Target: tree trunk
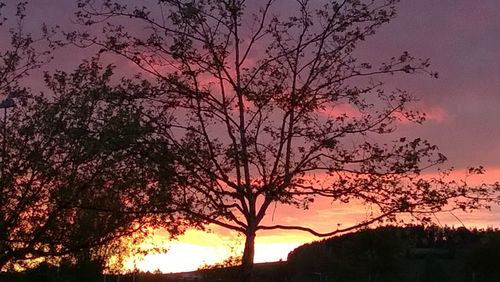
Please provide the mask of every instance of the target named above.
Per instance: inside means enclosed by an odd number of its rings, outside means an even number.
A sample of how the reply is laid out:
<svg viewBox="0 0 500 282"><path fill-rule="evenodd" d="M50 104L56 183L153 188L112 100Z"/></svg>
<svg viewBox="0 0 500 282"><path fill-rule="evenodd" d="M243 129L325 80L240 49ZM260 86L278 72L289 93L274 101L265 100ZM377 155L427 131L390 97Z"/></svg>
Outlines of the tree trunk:
<svg viewBox="0 0 500 282"><path fill-rule="evenodd" d="M254 230L250 230L246 232L246 237L244 250L242 258L241 269L241 273L242 281L245 282L250 282L251 280L254 261L255 245L255 239L256 233Z"/></svg>

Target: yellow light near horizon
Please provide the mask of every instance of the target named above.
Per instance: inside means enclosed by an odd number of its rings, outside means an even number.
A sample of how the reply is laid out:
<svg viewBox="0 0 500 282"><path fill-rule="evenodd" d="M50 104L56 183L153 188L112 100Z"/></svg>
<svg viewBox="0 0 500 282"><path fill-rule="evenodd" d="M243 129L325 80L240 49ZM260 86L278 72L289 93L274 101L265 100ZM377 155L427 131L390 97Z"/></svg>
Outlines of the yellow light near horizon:
<svg viewBox="0 0 500 282"><path fill-rule="evenodd" d="M214 247L196 245L177 242L171 244L168 252L164 254L154 254L148 255L142 260L137 263L137 268L142 271L153 272L159 271L163 273L193 271L205 265L214 264L222 260L229 255L225 248L218 246L212 246Z"/></svg>
<svg viewBox="0 0 500 282"><path fill-rule="evenodd" d="M235 234L223 234L211 233L195 230L188 230L185 234L181 236L175 241L170 241L163 235L156 235L157 241L163 241L163 245L168 248L167 253L155 254L148 254L143 259L136 261L132 258L125 262L125 267L129 270L137 269L144 272L158 272L165 273L194 271L204 266L216 264L221 262L230 256L239 256L243 250L243 243L244 238ZM255 263L273 261L286 260L289 252L295 248L307 242L313 241L311 236L296 235L292 234L283 236L278 236L270 234L265 234L257 238L255 246Z"/></svg>
<svg viewBox="0 0 500 282"><path fill-rule="evenodd" d="M127 262L126 269L131 270L135 269L152 272L159 271L164 273L192 271L204 266L218 263L230 256L240 255L243 249L244 238L233 232L214 227L211 233L195 230L189 230L175 241L169 240L168 236L160 231L154 238L155 242L170 249L167 253L146 255L142 260L138 261L131 259ZM272 225L274 220L290 225L306 225L319 231L326 232L353 225L367 218L370 214L371 210L357 203L335 206L327 198L314 203L309 210L298 210L292 207L278 205L276 209L276 216L264 220L263 224ZM300 245L322 239L303 232L273 230L264 232L258 232L255 244L255 262L265 262L286 260L289 252ZM449 226L459 226L464 225L471 228L475 227L482 228L494 226L500 226L500 207L494 207L491 212L483 210L473 213L456 212L452 213L439 213L435 215L436 223ZM468 179L470 185L481 183L481 181L489 182L500 174L500 168L491 169L489 174L470 177ZM457 171L450 178L459 179L463 178L463 172Z"/></svg>
<svg viewBox="0 0 500 282"><path fill-rule="evenodd" d="M133 258L128 259L125 263L125 268L129 270L137 269L146 272L160 272L165 273L191 271L195 270L205 265L211 265L219 262L231 255L231 248L234 244L228 236L222 236L212 233L205 232L197 230L188 230L176 240L170 240L167 235L160 232L154 235L155 244L158 244L168 249L167 253L151 254L146 255L143 259L137 260ZM149 246L144 246L146 250Z"/></svg>
<svg viewBox="0 0 500 282"><path fill-rule="evenodd" d="M230 256L236 256L240 255L243 249L243 238L235 236L234 237L214 233L210 233L194 230L188 230L185 235L181 236L175 241L169 241L165 236L157 236L157 240L164 241L164 244L168 249L167 253L155 254L149 254L139 261L135 261L129 258L124 267L129 270L135 269L145 272L155 272L168 273L194 271L204 266L211 265L221 262ZM278 235L269 232L257 238L255 246L255 262L269 262L282 260L285 261L289 252L301 245L320 239L310 235L298 232ZM498 221L499 209L496 209L493 213L485 212L473 215L469 214L460 214L460 216L468 227L480 227L484 228L492 225L484 223ZM443 224L460 226L456 220L445 213L440 219Z"/></svg>

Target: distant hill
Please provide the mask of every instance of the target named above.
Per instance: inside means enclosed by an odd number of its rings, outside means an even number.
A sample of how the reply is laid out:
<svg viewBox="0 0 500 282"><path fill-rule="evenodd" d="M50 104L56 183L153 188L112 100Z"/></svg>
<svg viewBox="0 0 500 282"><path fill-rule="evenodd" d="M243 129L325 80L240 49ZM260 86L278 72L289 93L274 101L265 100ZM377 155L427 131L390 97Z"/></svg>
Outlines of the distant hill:
<svg viewBox="0 0 500 282"><path fill-rule="evenodd" d="M477 230L415 226L407 227L396 227L390 226L364 230L304 245L292 251L288 257L291 281L321 281L350 282L357 281L380 282L402 281L413 282L463 282L500 282L500 233L497 229Z"/></svg>

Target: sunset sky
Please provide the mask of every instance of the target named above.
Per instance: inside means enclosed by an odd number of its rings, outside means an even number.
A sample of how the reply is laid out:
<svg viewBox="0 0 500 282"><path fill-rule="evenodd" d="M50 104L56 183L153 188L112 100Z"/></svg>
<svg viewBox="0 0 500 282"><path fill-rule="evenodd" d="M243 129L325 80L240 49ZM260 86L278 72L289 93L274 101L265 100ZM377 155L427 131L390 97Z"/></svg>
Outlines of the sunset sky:
<svg viewBox="0 0 500 282"><path fill-rule="evenodd" d="M398 17L363 44L359 51L360 56L367 58L386 58L399 55L403 51L408 51L417 57L431 58L431 70L439 72L439 79L432 79L422 74L390 81L389 85L410 91L421 100L414 106L427 113L428 121L420 126L402 124L399 131L402 135L423 137L438 145L441 151L448 159L446 166L456 168L458 174L464 173L466 166L483 165L487 171L484 179L491 181L500 180L500 36L500 2L496 0L401 0ZM237 252L243 248L234 233L214 228L212 233L189 230L179 241L169 242L165 233L158 231L157 240L171 249L164 255L152 255L135 264L140 269L153 271L157 269L166 272L194 270L201 265L214 263L231 254L231 248ZM339 224L347 226L365 217L368 211L355 205L332 207L329 202L318 202L306 211L278 205L266 220L294 224L305 224L323 231L328 231ZM256 262L273 261L286 258L289 251L302 244L318 239L306 233L283 231L258 232L256 243ZM36 27L42 21L51 24L69 24L75 5L74 1L64 0L30 0L28 28ZM460 221L449 214L437 215L437 223L458 226L463 223L468 226L500 226L500 208L494 208L492 212L482 211L471 214L458 214ZM86 55L62 48L49 68L74 69ZM290 0L278 0L276 4L285 9Z"/></svg>

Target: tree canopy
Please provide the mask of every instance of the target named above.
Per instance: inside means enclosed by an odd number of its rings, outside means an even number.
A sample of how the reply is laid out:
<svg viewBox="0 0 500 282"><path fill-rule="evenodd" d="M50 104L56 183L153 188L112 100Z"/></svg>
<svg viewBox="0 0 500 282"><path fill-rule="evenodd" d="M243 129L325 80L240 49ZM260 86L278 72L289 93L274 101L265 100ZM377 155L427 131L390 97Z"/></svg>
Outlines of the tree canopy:
<svg viewBox="0 0 500 282"><path fill-rule="evenodd" d="M5 146L1 192L0 267L12 262L41 257L59 256L103 245L121 237L145 230L161 218L161 223L173 234L178 234L177 225L165 210L165 202L168 197L169 154L161 140L155 138L146 118L147 114L141 92L143 86L124 81L115 87L111 86L112 67L102 67L93 60L81 64L74 73L57 72L52 75L46 74L47 87L52 91L51 95L25 95L16 99L17 106L10 113L5 126ZM145 206L150 213L154 208L154 202L162 199L162 215L140 213Z"/></svg>
<svg viewBox="0 0 500 282"><path fill-rule="evenodd" d="M0 121L1 135L0 210L0 270L14 269L18 266L32 264L39 258L68 257L82 253L103 255L101 247L120 244L122 237L134 234L134 238L147 239L149 227L163 225L173 237L181 231L183 222L168 212L169 183L172 179L169 154L163 141L156 136L148 116L152 116L151 107L147 106L151 88L147 82L113 79L113 65L102 66L97 57L89 58L78 66L74 72L52 71L43 75L45 88L34 90L24 87L26 80L36 80L32 73L49 63L61 43L53 40L55 30L43 25L40 31L26 31L27 2L20 1L16 4L0 2L0 34L5 38L0 47L0 94L4 95L0 107L3 114ZM156 201L162 202L162 214L154 214ZM148 213L144 212L146 202Z"/></svg>
<svg viewBox="0 0 500 282"><path fill-rule="evenodd" d="M441 177L431 178L421 177L422 170L441 164L446 159L431 143L420 138L411 139L396 134L400 121L423 122L424 115L411 109L412 95L403 90L389 90L382 81L390 75L425 74L437 77L429 68L429 60L421 60L405 52L379 63L361 61L356 55L357 47L396 16L396 0L364 1L353 0L316 2L304 0L287 3L288 11L279 11L278 1L263 1L256 3L238 0L214 1L193 1L167 0L148 5L127 5L120 1L92 1L80 0L77 16L82 26L103 27L98 33L84 30L66 34L69 40L77 46L97 47L101 52L118 55L135 64L163 93L158 99L164 110L157 120L157 130L167 141L175 159L176 173L183 178L175 202L186 215L207 224L214 224L243 233L247 238L242 261L247 273L253 261L255 235L258 230L291 229L307 231L318 236L329 236L383 220L392 219L399 213L408 213L419 217L448 208L470 209L480 206L478 199L492 192L485 187L473 188L458 182L446 182ZM273 202L306 208L317 198L328 198L334 203L360 202L374 209L373 215L353 226L322 233L305 226L263 225L262 221Z"/></svg>

